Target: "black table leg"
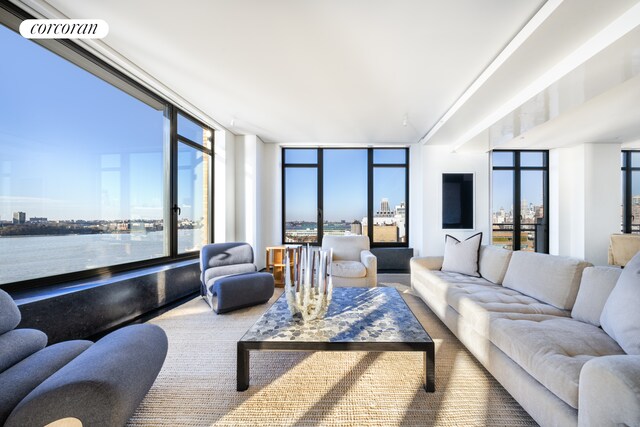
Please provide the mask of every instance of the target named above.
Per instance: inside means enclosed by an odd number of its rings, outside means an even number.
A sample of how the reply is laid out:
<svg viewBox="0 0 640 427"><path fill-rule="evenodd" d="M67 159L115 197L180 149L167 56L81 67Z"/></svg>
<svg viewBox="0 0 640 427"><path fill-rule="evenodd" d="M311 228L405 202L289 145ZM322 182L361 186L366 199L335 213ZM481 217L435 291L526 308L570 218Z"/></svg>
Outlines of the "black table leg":
<svg viewBox="0 0 640 427"><path fill-rule="evenodd" d="M237 391L246 391L249 386L250 353L248 349L247 350L242 342L237 342Z"/></svg>
<svg viewBox="0 0 640 427"><path fill-rule="evenodd" d="M424 387L426 392L435 392L435 360L434 347L432 344L424 354L424 370L425 380Z"/></svg>

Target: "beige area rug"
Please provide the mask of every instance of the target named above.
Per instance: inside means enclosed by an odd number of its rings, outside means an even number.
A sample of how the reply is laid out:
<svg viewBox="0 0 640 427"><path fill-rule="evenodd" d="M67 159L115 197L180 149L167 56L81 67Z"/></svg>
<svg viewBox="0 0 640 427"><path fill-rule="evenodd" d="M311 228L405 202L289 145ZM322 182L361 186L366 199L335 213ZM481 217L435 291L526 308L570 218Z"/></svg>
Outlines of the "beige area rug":
<svg viewBox="0 0 640 427"><path fill-rule="evenodd" d="M527 426L536 425L527 414L466 350L420 299L411 295L403 284L387 284L404 290L403 297L436 343L436 393L426 393L422 387L422 354L406 352L369 353L363 352L252 352L250 387L246 392L236 392L236 342L266 309L267 304L216 316L202 299L197 298L150 321L165 329L169 339L169 349L166 361L154 385L130 421L129 426L429 426ZM281 293L279 289L269 304Z"/></svg>

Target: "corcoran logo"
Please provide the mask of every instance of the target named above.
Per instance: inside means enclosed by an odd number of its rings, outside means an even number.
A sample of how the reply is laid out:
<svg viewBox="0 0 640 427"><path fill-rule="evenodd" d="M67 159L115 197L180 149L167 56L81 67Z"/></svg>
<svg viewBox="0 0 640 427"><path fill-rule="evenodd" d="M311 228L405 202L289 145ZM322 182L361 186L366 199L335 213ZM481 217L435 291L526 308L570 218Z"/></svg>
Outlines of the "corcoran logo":
<svg viewBox="0 0 640 427"><path fill-rule="evenodd" d="M103 38L108 34L109 28L108 24L104 20L96 19L27 19L22 22L19 27L20 33L23 37L31 39L96 39Z"/></svg>

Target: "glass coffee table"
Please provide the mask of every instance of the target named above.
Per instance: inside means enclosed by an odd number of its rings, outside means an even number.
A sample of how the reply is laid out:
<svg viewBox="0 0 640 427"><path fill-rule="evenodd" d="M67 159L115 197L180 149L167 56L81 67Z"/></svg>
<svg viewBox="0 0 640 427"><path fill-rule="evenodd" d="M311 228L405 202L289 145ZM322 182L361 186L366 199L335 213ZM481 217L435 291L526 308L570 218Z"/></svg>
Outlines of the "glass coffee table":
<svg viewBox="0 0 640 427"><path fill-rule="evenodd" d="M424 353L424 387L427 392L435 392L435 364L434 343L395 288L378 287L374 288L334 288L331 305L324 319L305 322L300 318L291 316L284 294L274 303L237 343L237 391L245 391L249 386L249 370L250 350L322 351L360 351L375 352L398 351L418 351Z"/></svg>

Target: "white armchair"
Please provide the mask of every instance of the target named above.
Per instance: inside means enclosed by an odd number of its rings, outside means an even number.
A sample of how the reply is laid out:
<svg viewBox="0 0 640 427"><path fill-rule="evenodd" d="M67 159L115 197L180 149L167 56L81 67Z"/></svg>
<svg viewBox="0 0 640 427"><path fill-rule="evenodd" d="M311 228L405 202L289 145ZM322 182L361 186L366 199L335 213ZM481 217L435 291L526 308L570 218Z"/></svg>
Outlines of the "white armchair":
<svg viewBox="0 0 640 427"><path fill-rule="evenodd" d="M333 249L333 264L332 268L333 278L333 282L335 286L364 286L375 287L377 284L377 258L370 251L369 238L366 236L355 235L339 236L330 236L323 237L322 248L324 250Z"/></svg>

